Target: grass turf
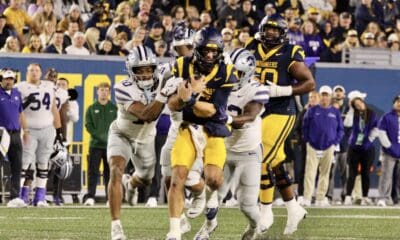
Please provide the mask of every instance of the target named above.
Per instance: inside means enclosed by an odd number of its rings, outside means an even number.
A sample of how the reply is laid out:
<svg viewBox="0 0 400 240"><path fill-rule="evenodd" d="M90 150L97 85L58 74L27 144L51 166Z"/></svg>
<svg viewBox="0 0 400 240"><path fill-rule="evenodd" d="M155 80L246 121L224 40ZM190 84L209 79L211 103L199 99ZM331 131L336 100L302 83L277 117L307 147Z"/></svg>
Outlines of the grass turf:
<svg viewBox="0 0 400 240"><path fill-rule="evenodd" d="M329 239L400 239L400 208L394 208L377 209L371 208L330 208L324 209L308 208L309 216L301 223L297 232L291 236L286 236L282 234L286 221L286 208L274 208L275 223L262 239L314 239L318 240ZM108 208L87 208L65 207L63 208L53 208L39 209L35 208L19 209L0 208L0 240L11 239L15 240L24 239L78 239L93 240L110 238L110 220ZM134 208L123 208L122 213L122 221L125 232L129 239L164 239L168 229L167 208L148 209L136 207ZM220 210L218 217L219 225L217 229L212 235L212 239L240 239L241 235L247 224L246 220L239 210L225 208ZM191 239L203 223L203 218L200 217L191 221L192 231L184 235L183 239Z"/></svg>

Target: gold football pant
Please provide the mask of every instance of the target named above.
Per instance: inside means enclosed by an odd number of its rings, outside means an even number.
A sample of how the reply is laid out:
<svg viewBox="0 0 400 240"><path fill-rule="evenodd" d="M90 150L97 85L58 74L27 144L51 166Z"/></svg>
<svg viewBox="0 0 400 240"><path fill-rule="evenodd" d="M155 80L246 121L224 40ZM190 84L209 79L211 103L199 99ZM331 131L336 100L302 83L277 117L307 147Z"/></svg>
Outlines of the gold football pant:
<svg viewBox="0 0 400 240"><path fill-rule="evenodd" d="M270 114L263 119L262 124L262 133L263 155L262 169L261 173L260 196L260 202L263 204L268 204L272 203L274 194L274 175L272 169L276 167L284 161L286 157L284 150L284 146L285 142L293 127L295 122L295 115L288 115Z"/></svg>

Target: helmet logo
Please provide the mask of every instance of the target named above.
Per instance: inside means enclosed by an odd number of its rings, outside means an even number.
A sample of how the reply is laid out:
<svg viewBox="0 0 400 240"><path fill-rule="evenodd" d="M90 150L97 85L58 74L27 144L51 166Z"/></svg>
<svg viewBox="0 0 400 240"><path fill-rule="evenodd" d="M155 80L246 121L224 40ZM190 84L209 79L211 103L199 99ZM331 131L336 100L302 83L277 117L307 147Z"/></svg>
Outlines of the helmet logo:
<svg viewBox="0 0 400 240"><path fill-rule="evenodd" d="M251 67L255 66L255 60L253 56L248 56L246 60L247 61L249 66Z"/></svg>

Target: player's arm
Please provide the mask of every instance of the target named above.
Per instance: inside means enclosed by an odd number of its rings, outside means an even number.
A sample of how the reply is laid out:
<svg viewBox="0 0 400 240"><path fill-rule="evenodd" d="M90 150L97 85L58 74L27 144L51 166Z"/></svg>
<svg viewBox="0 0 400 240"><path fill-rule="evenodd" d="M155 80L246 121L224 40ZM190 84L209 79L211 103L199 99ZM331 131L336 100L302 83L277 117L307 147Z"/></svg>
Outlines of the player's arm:
<svg viewBox="0 0 400 240"><path fill-rule="evenodd" d="M19 122L21 127L23 131L23 138L24 144L27 144L28 140L29 132L27 123L26 118L24 112L21 112L19 116Z"/></svg>
<svg viewBox="0 0 400 240"><path fill-rule="evenodd" d="M165 104L156 100L155 100L150 103L151 104L145 105L140 102L134 102L128 107L127 111L139 119L145 122L151 122L157 119L163 109L164 105Z"/></svg>
<svg viewBox="0 0 400 240"><path fill-rule="evenodd" d="M56 104L52 104L51 111L53 115L54 121L54 127L57 129L61 128L61 120L59 112L56 106ZM53 103L55 103L55 99L53 99Z"/></svg>
<svg viewBox="0 0 400 240"><path fill-rule="evenodd" d="M289 72L293 78L297 80L299 82L292 86L292 95L300 95L305 94L314 90L316 84L311 72L304 62L294 62L289 68Z"/></svg>
<svg viewBox="0 0 400 240"><path fill-rule="evenodd" d="M254 121L257 117L261 110L262 110L263 106L261 103L253 101L251 101L245 105L243 114L238 116L233 117L232 126L234 128L242 128L245 123Z"/></svg>
<svg viewBox="0 0 400 240"><path fill-rule="evenodd" d="M62 105L59 112L60 115L61 129L63 135L66 136L68 120L68 117L69 105L68 101L63 104Z"/></svg>

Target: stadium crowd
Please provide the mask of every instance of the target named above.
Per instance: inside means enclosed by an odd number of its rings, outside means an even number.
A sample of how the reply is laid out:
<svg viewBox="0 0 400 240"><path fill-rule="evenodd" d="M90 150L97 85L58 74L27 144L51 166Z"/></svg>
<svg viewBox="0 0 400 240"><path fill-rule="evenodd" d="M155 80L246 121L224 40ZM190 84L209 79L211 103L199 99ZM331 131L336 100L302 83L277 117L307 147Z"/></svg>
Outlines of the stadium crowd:
<svg viewBox="0 0 400 240"><path fill-rule="evenodd" d="M45 53L83 55L113 55L126 56L133 47L143 44L149 47L160 57L174 56L171 46L172 38L172 30L176 22L183 20L187 22L191 29L197 30L205 26L215 26L223 33L226 51L242 46L256 33L260 20L266 15L281 13L289 24L288 37L290 43L302 46L307 56L317 56L326 62L340 62L342 48L379 48L399 51L400 28L399 3L393 0L355 0L347 1L325 0L321 1L309 0L252 0L240 1L236 0L202 1L178 0L160 1L144 0L138 1L54 0L40 0L28 2L21 0L10 0L9 5L3 2L0 6L0 51L8 53Z"/></svg>
<svg viewBox="0 0 400 240"><path fill-rule="evenodd" d="M105 83L100 83L97 88L97 101L85 111L85 127L91 136L88 164L89 188L81 203L94 206L101 159L104 166L103 176L112 217L112 235L124 236L120 222L121 182L125 189L127 202L137 204L137 188L152 184L142 200L149 207L157 207L162 180L160 160L169 129L174 127L172 114L182 110L184 120L180 126L174 147L169 154L172 167L168 200L170 204L170 230L166 239L180 239L181 234L179 200L184 183L194 200L201 195L204 201L221 186L218 177L222 172L225 159L218 161L224 156L217 147L230 133L225 123L232 124L233 129L241 129L247 122L265 128L270 118L284 116L287 121L285 127L273 134L263 133L262 140L276 137L273 146L256 166L261 169L261 180L257 178L255 190L240 181L239 186L229 185L227 204L238 204L251 223L243 236L258 231L258 218L266 231L272 223L259 216L269 215L273 222L271 203L275 186L279 189L283 199L275 198L277 204L283 200L288 209L288 219L285 234L293 233L307 212L301 207L317 206L326 207L332 204L391 205L398 203L400 143L400 96L393 97L393 109L379 117L367 104L366 94L358 91L347 93L343 86L321 86L318 91L310 91L315 84L313 77L303 62L305 57L317 57L326 62L341 62L343 48L380 48L400 51L400 3L388 0L334 1L293 0L265 1L252 0L202 1L67 1L39 0L29 4L18 0L11 0L8 6L3 3L0 15L0 53L45 53L79 55L115 55L127 58L126 63L130 78L114 86L117 107L109 98L112 87ZM27 69L26 80L17 84L18 92L14 87L17 77L13 69L2 69L1 82L0 123L11 135L10 160L33 154L38 160L47 155L46 162L37 162L35 178L28 163L16 164L12 160L12 182L10 207L26 206L29 200L28 193L34 179L36 191L33 201L34 206L48 206L45 198L49 156L55 169L53 201L55 205L62 205L62 180L70 174L70 166L58 165L56 160L66 147L64 143L68 138L68 125L79 120L75 92L68 88L68 79L58 78L56 69L47 69L43 82L41 65L32 62ZM265 54L259 42L277 59L291 47L291 54L285 54L285 72L265 89L256 84L251 85L253 75L245 81L255 89L251 100L241 106L256 102L258 109L251 120L241 121L224 112L227 107L204 113L194 107L197 101L214 106L227 102L231 88L244 78L246 71L240 71L240 77L230 73L229 61L235 65L241 54L249 54L242 58L254 61L248 65L261 81L267 82L266 75L256 71ZM198 125L216 135L198 139L206 142L204 153L214 164L204 161L204 178L199 173L196 184L188 186L192 176L186 182L174 175L186 170L186 178L192 165L183 161L178 164L176 159L195 160L197 154L185 156L185 140L198 134ZM192 63L189 57L179 58L175 66L167 71L175 75L156 91L153 87L156 58L186 56L177 51L177 29L182 31L182 35L197 31L196 44L187 44L195 57ZM179 78L190 79L190 64L194 65L202 77L214 74L215 79L228 79L210 90L193 79L189 87L181 83L172 89L169 82ZM379 182L379 195L375 204L369 197L371 167L375 161L376 138L379 138L380 150L381 176ZM239 188L247 193L258 193L259 187L261 208L256 210L245 204L257 202L247 196L236 194ZM340 174L342 192L339 199L333 199L335 173ZM295 111L293 96L308 93L309 101L303 108L300 103ZM39 85L45 95L42 101L37 100L29 84ZM208 229L216 218L217 210L211 218L208 214L202 229L210 235L213 230ZM297 201L291 189L292 181L286 170L293 161L292 171L295 178ZM268 27L276 31L278 42L266 43ZM130 155L129 148L134 153L133 165L121 176ZM149 166L153 158L146 154L153 148L157 159L155 166ZM221 44L208 45L207 40L221 36ZM266 102L289 104L285 109L276 105L269 109ZM217 59L210 66L205 60L209 57ZM41 122L37 111L48 116ZM213 74L215 65L225 70ZM286 86L295 78L300 84ZM166 103L172 112L161 111ZM255 159L262 153L249 151ZM192 145L197 148L201 143L197 138ZM284 48L272 49L281 43ZM270 64L282 64L279 59ZM41 143L36 145L26 137ZM57 105L50 102L58 97ZM213 94L219 97L219 101L212 98ZM22 142L18 136L23 132ZM316 184L315 203L313 197Z"/></svg>

